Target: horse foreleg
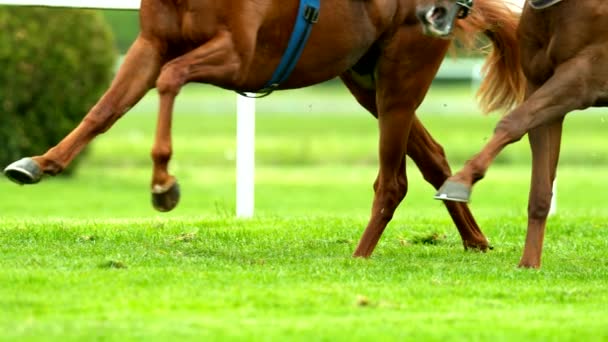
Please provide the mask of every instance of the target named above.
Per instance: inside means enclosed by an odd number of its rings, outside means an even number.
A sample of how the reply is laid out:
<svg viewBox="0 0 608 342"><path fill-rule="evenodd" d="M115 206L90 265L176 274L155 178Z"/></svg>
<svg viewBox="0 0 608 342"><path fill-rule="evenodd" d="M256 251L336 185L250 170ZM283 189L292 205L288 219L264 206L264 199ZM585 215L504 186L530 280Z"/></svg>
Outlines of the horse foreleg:
<svg viewBox="0 0 608 342"><path fill-rule="evenodd" d="M353 257L370 257L386 226L391 219L396 208L405 196L407 189L407 182L405 170L405 155L408 131L408 120L411 124L411 118L407 118L407 113L399 112L388 115L379 116L376 99L376 90L363 88L355 81L348 72L341 76L342 80L359 103L379 120L380 132L380 171L374 183L374 201L372 207L372 215L355 251Z"/></svg>
<svg viewBox="0 0 608 342"><path fill-rule="evenodd" d="M97 135L104 132L144 96L143 95L152 87L160 69L161 58L155 46L142 38L138 38L127 54L123 63L110 87L100 100L83 119L79 125L54 147L42 155L29 158L22 159L8 166L5 170L5 174L14 181L20 184L32 184L38 182L44 174L55 175L63 171L85 146Z"/></svg>
<svg viewBox="0 0 608 342"><path fill-rule="evenodd" d="M153 171L151 183L152 201L155 208L160 211L170 211L177 205L179 198L179 188L175 178L168 173L168 164L172 155L171 126L174 100L183 85L190 81L209 82L213 80L234 79L237 75L240 67L239 58L233 47L233 43L228 33L222 32L200 47L185 54L167 63L162 69L156 85L159 95L160 103L156 134L151 153L153 164Z"/></svg>
<svg viewBox="0 0 608 342"><path fill-rule="evenodd" d="M418 119L416 119L413 125L408 143L408 154L417 165L426 181L438 189L445 180L452 174L446 158L442 146L436 142ZM489 245L487 240L477 224L467 204L455 202L445 201L444 203L460 234L465 249L472 248L484 251L488 249Z"/></svg>
<svg viewBox="0 0 608 342"><path fill-rule="evenodd" d="M563 118L562 119L536 128L531 130L528 134L532 155L532 172L528 206L528 226L526 240L523 255L519 264L520 267L539 268L541 264L541 258L546 222L551 207L552 187L556 174L556 169L559 157Z"/></svg>
<svg viewBox="0 0 608 342"><path fill-rule="evenodd" d="M478 181L483 178L494 159L506 146L521 139L531 129L550 122L561 119L572 110L587 108L597 100L599 93L594 85L604 80L597 77L602 74L593 69L593 62L583 58L576 58L558 67L555 73L548 81L535 91L520 105L499 121L492 137L482 150L464 165L463 169L448 179L440 189L435 197L436 199L466 202L469 200L472 186Z"/></svg>
<svg viewBox="0 0 608 342"><path fill-rule="evenodd" d="M443 149L432 137L418 118L414 118L414 122L409 136L407 153L417 165L426 180L437 188L451 175L451 171L446 159ZM465 249L470 248L482 250L487 250L489 243L481 231L467 205L463 203L445 202L446 207L460 234ZM341 76L342 80L359 103L375 117L379 117L376 104L376 93L375 89L367 89L360 86L348 72Z"/></svg>
<svg viewBox="0 0 608 342"><path fill-rule="evenodd" d="M429 39L421 34L418 26L403 26L386 42L376 66L376 102L380 134L379 151L379 172L374 185L375 193L370 220L353 256L370 257L381 235L393 216L396 209L407 193L406 159L411 130L420 128L412 128L416 120L415 111L424 98L449 45L446 41ZM404 57L404 51L416 51L416 57Z"/></svg>
<svg viewBox="0 0 608 342"><path fill-rule="evenodd" d="M389 221L391 220L396 209L407 193L407 180L405 166L405 153L408 133L414 113L398 112L393 112L379 115L380 135L380 146L379 151L380 169L374 185L375 194L372 209L371 217L367 226L354 253L355 257L370 257Z"/></svg>

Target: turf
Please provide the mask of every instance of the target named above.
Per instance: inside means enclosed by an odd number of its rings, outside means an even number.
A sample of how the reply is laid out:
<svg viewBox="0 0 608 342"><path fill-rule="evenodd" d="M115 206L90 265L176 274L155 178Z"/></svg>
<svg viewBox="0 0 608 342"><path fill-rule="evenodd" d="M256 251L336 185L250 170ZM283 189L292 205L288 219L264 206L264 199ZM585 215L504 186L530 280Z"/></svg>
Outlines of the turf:
<svg viewBox="0 0 608 342"><path fill-rule="evenodd" d="M578 115L567 123L558 187L558 213L550 219L541 271L516 269L524 238L529 156L524 142L511 147L475 189L471 208L495 249L487 253L464 252L455 229L441 203L432 200L433 189L424 182L413 165L409 166L410 191L369 261L350 258L367 220L372 196L371 186L376 172L377 129L372 118L350 103L348 97L313 89L291 98L279 94L277 101L296 113L281 113L270 102L260 101L257 125L256 218L249 220L234 219L234 116L230 113L233 94L189 89L181 96L175 121L175 155L172 168L183 188L183 200L173 213L156 214L148 203L149 157L154 119L154 96L150 96L108 133L97 140L74 177L47 179L33 187L18 187L0 178L0 340L250 340L254 341L299 340L339 341L374 340L444 341L449 340L545 340L607 341L606 306L608 302L608 226L603 194L608 193L608 182L600 181L608 170L607 155L600 147L603 114ZM419 115L443 144L455 168L480 147L497 118L468 111L467 88L459 93L436 91L429 99L435 103L460 101L459 112L426 105ZM217 104L199 108L197 97L209 98L201 103Z"/></svg>

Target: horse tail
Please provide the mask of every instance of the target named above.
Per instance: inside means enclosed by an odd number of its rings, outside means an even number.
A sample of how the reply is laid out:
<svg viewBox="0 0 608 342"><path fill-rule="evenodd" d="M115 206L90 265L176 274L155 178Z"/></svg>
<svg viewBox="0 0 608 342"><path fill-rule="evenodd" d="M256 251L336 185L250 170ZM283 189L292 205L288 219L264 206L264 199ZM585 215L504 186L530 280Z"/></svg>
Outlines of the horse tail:
<svg viewBox="0 0 608 342"><path fill-rule="evenodd" d="M482 71L484 76L477 94L482 111L486 113L498 110L507 110L524 101L526 82L520 62L520 56L517 38L517 28L519 21L519 15L506 6L502 0L477 0L470 14L466 19L458 21L457 25L456 36L467 48L471 49L478 43L475 38L476 34L481 32L491 41L493 48L486 58Z"/></svg>

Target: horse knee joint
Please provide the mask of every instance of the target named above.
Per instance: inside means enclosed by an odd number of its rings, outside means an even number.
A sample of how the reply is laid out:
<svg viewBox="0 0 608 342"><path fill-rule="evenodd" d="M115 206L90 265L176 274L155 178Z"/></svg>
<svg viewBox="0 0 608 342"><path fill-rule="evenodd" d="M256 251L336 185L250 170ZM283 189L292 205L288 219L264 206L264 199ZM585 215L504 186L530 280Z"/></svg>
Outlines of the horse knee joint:
<svg viewBox="0 0 608 342"><path fill-rule="evenodd" d="M529 200L528 209L528 217L531 219L543 220L547 217L551 208L551 203L552 195L549 191L549 193L541 193L531 196Z"/></svg>

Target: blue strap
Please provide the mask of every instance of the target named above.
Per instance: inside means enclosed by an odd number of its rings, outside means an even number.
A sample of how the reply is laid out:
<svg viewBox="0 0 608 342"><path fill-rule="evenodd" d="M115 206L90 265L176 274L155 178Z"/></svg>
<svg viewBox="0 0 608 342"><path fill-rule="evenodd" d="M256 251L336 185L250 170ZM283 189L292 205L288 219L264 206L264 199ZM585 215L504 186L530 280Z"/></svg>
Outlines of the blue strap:
<svg viewBox="0 0 608 342"><path fill-rule="evenodd" d="M264 87L263 92L270 92L275 89L290 76L298 61L307 42L311 32L313 24L317 22L320 8L320 0L300 0L299 8L292 34L285 52L278 66L270 80Z"/></svg>

